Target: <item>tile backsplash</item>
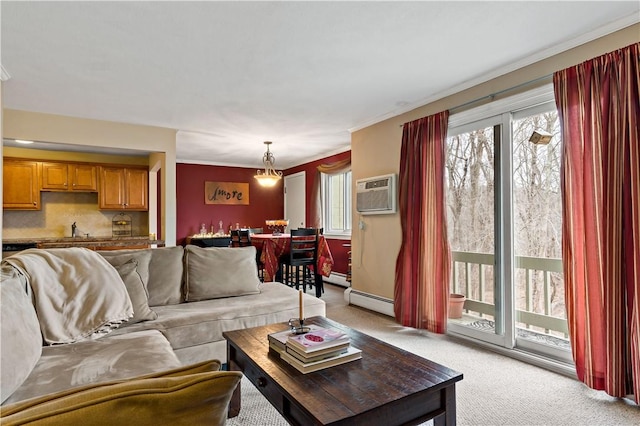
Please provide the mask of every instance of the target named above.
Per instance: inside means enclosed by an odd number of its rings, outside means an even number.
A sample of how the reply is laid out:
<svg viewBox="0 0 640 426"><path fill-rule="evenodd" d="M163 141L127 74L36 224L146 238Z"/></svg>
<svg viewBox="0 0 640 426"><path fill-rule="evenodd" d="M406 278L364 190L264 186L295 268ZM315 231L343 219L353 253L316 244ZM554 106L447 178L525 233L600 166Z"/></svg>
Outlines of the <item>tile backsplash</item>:
<svg viewBox="0 0 640 426"><path fill-rule="evenodd" d="M37 238L59 238L71 236L71 224L76 221L78 236L84 236L88 234L92 237L112 237L112 218L120 213L116 211L98 210L98 193L42 192L41 204L43 208L39 211L23 211L3 210L2 239ZM132 219L132 236L148 236L148 212L126 212Z"/></svg>

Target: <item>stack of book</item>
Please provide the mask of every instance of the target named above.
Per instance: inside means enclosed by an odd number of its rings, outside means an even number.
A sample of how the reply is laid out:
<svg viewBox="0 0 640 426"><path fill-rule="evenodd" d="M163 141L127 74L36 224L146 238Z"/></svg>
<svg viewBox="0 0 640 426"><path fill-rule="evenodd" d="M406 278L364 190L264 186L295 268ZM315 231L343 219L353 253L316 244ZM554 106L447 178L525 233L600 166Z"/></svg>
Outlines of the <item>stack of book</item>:
<svg viewBox="0 0 640 426"><path fill-rule="evenodd" d="M359 359L361 359L361 350L351 346L349 336L337 330L310 325L310 332L302 334L295 334L288 330L268 335L270 349L278 354L282 359L302 373L308 373Z"/></svg>

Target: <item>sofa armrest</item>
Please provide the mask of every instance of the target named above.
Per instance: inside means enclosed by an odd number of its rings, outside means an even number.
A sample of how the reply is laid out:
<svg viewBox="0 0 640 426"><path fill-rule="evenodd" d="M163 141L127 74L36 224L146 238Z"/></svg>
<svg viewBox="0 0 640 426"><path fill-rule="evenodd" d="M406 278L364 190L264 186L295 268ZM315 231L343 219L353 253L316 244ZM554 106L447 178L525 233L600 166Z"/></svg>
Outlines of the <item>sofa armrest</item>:
<svg viewBox="0 0 640 426"><path fill-rule="evenodd" d="M0 422L3 426L28 424L33 425L62 425L90 423L94 425L117 425L121 424L156 425L160 421L165 424L188 425L202 424L223 425L226 421L229 401L234 390L242 377L242 373L236 372L215 371L221 366L216 360L152 375L142 376L128 380L101 383L68 390L57 393L20 402L1 407Z"/></svg>

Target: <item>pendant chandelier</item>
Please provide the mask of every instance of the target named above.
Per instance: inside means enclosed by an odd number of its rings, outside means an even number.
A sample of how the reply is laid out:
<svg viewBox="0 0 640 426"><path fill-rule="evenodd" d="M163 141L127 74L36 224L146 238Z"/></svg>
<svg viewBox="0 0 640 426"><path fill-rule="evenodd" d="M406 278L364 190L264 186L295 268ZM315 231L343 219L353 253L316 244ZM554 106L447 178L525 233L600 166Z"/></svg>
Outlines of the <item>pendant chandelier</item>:
<svg viewBox="0 0 640 426"><path fill-rule="evenodd" d="M258 170L256 175L254 176L260 185L266 187L273 187L282 177L282 172L274 170L274 165L275 159L273 155L269 150L269 145L273 143L269 141L265 141L264 143L267 147L267 151L265 153L263 157L263 162L265 169L264 171Z"/></svg>

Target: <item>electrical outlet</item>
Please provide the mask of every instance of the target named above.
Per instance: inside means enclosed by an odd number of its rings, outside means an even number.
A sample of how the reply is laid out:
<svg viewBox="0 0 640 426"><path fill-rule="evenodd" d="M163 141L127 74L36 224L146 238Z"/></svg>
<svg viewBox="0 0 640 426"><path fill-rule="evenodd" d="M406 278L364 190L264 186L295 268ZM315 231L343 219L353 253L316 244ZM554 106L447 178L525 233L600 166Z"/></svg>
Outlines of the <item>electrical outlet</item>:
<svg viewBox="0 0 640 426"><path fill-rule="evenodd" d="M365 224L363 220L359 220L358 226L360 230L364 230L365 228Z"/></svg>

